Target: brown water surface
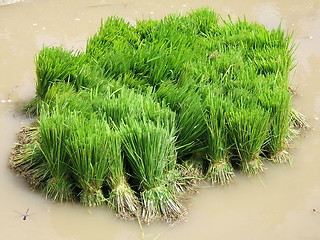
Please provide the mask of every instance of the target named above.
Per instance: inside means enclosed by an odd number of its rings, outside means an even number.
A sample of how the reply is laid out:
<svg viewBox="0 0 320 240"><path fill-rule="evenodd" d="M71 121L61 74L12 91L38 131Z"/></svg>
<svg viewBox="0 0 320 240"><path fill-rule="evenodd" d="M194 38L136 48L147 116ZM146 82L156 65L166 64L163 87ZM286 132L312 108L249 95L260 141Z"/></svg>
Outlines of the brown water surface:
<svg viewBox="0 0 320 240"><path fill-rule="evenodd" d="M1 4L9 1L1 0L0 5L0 176L0 239L38 240L67 239L85 240L90 239L130 240L143 239L211 239L310 240L320 239L320 214L313 213L312 209L320 209L320 126L319 122L320 112L320 0L246 0L242 1L232 0L200 1L188 0L109 0L27 0L13 4ZM34 57L44 45L62 45L69 49L83 49L89 36L95 33L102 19L112 15L123 17L132 23L137 19L146 18L160 18L171 12L181 12L208 5L224 16L242 17L245 13L248 20L265 24L269 29L276 28L281 20L283 28L293 33L294 42L299 45L295 53L297 66L292 73L292 86L297 89L298 95L294 97L294 106L308 117L313 130L308 131L295 141L290 151L294 159L292 167L268 165L268 170L259 176L250 178L238 174L230 186L222 188L218 187L202 189L190 203L188 221L170 226L161 223L140 227L137 222L126 222L115 218L113 213L104 207L89 210L76 204L53 204L37 192L31 191L21 178L8 169L8 160L10 149L16 140L16 134L21 126L31 122L17 111L23 104L34 96L35 78ZM26 221L22 221L22 214L29 208L30 215Z"/></svg>

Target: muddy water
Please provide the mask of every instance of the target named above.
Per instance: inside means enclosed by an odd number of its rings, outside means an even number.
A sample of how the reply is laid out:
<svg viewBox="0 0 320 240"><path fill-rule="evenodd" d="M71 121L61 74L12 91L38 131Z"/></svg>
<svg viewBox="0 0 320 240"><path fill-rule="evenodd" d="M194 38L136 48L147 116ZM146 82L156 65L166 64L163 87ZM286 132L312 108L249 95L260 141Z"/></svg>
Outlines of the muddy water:
<svg viewBox="0 0 320 240"><path fill-rule="evenodd" d="M224 239L252 239L311 240L320 239L320 214L313 213L312 209L320 209L320 152L319 143L320 125L319 121L320 113L320 0L278 0L247 0L243 1L231 0L198 0L160 0L109 0L27 0L13 4L1 4L9 1L1 0L0 5L0 164L0 239L38 240L65 239L108 239L112 240L121 239ZM111 211L104 207L88 210L78 205L68 204L53 204L38 193L31 191L19 176L15 176L7 167L10 148L16 140L15 134L22 125L28 124L30 120L21 115L18 110L24 103L33 97L35 85L34 56L44 45L62 45L69 49L83 49L86 43L86 39L96 31L102 18L112 15L118 15L133 23L138 18L159 18L171 12L183 12L200 6L210 6L224 16L228 14L235 17L246 15L249 20L258 21L271 29L276 27L281 20L282 26L290 32L294 31L294 40L299 45L295 53L297 66L292 73L292 84L298 93L294 98L294 106L308 117L313 130L308 131L295 141L290 151L294 159L293 167L269 165L267 171L259 176L250 178L238 174L234 182L230 186L223 188L204 188L190 202L188 221L171 226L160 224L140 227L136 222L126 222L116 219ZM26 221L22 221L22 214L29 208L30 215Z"/></svg>

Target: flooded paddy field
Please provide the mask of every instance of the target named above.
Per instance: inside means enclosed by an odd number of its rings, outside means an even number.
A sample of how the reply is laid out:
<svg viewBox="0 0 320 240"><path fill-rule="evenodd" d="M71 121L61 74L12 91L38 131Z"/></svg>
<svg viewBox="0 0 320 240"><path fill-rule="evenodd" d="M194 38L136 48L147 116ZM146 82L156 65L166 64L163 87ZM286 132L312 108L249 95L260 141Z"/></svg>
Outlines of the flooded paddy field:
<svg viewBox="0 0 320 240"><path fill-rule="evenodd" d="M282 239L320 239L320 214L314 212L320 209L320 163L319 159L320 77L320 48L319 44L320 32L320 2L316 0L312 1L272 1L252 0L242 1L176 1L127 1L83 0L73 1L51 0L29 0L13 3L3 0L0 4L0 130L0 183L2 192L0 200L0 239L84 239L187 239ZM63 46L69 49L84 50L87 38L96 32L102 19L115 14L134 24L136 19L151 18L161 18L170 13L183 12L207 5L225 17L229 14L234 18L246 16L249 21L255 21L266 25L268 29L274 29L282 20L282 28L293 34L293 39L297 46L295 54L297 65L291 76L292 88L298 92L293 100L295 108L306 116L312 129L305 131L294 142L290 152L293 158L292 166L283 165L279 166L269 165L267 171L253 178L238 174L228 187L205 187L189 201L189 213L186 221L169 226L168 224L158 223L147 226L140 226L136 221L128 222L116 218L113 212L105 207L94 208L89 210L78 204L57 204L45 199L40 193L30 190L21 177L16 175L8 167L10 149L17 140L15 135L23 125L28 125L31 120L21 114L18 110L35 95L35 71L34 60L35 56L43 46ZM23 215L29 209L27 219L23 222Z"/></svg>

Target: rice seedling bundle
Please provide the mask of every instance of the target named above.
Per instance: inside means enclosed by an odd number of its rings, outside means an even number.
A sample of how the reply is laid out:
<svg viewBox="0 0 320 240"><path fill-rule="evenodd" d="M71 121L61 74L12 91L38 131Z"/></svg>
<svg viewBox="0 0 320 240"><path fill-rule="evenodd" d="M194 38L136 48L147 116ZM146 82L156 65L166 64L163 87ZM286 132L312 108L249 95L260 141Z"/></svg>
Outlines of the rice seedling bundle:
<svg viewBox="0 0 320 240"><path fill-rule="evenodd" d="M163 218L169 221L176 218L180 218L183 212L183 208L174 193L174 189L168 178L170 176L170 172L175 170L174 168L176 163L175 142L174 132L161 124L161 121L156 123L146 120L140 121L133 121L128 124L123 125L124 132L123 141L126 154L130 166L133 172L133 176L137 179L140 184L139 187L141 190L142 213L141 214L144 221L148 222L155 218Z"/></svg>
<svg viewBox="0 0 320 240"><path fill-rule="evenodd" d="M210 9L204 8L193 11L185 15L172 14L161 20L139 20L134 27L119 17L111 17L101 24L99 31L88 40L85 52L68 51L60 47L44 47L36 57L36 69L37 79L36 96L24 109L37 117L35 128L26 129L21 133L24 137L14 149L11 161L12 168L21 173L33 185L55 200L65 201L79 197L82 204L89 206L99 205L105 202L122 217L140 217L147 222L156 219L175 220L184 215L185 210L180 201L181 194L196 177L190 174L204 174L203 178L222 185L231 182L238 165L241 171L250 175L258 173L264 169L263 159L279 163L292 161L286 149L294 127L302 128L306 124L300 114L292 109L289 79L289 73L292 68L294 46L291 42L291 35L286 34L281 28L270 30L256 23L251 23L244 19L223 19Z"/></svg>
<svg viewBox="0 0 320 240"><path fill-rule="evenodd" d="M108 170L108 163L109 137L111 130L106 122L102 122L94 118L87 120L75 114L76 115L71 115L70 120L66 122L70 127L70 134L66 142L65 148L67 149L70 160L70 167L72 170L73 177L78 185L81 189L80 196L80 202L87 206L95 206L100 205L106 200L101 189L106 177Z"/></svg>
<svg viewBox="0 0 320 240"><path fill-rule="evenodd" d="M191 154L200 150L203 148L203 142L204 134L206 131L206 126L204 109L201 96L197 92L192 85L188 84L183 84L179 85L170 83L163 83L159 88L156 93L159 99L163 99L176 114L177 136L178 157L182 157L186 155Z"/></svg>
<svg viewBox="0 0 320 240"><path fill-rule="evenodd" d="M241 166L241 170L246 173L251 174L255 174L263 170L263 166L260 155L262 152L262 148L265 141L268 133L269 123L269 119L268 112L266 112L261 108L248 108L241 106L238 108L233 108L227 116L227 123L229 135L231 142L231 146L235 155L239 158Z"/></svg>
<svg viewBox="0 0 320 240"><path fill-rule="evenodd" d="M265 146L263 150L268 154L269 159L277 163L285 162L289 163L291 162L291 158L286 149L288 145L288 141L290 140L290 128L292 124L292 110L290 102L291 98L290 93L286 90L280 89L276 89L272 92L268 92L259 98L263 106L269 110L272 117L269 119L270 124L269 135Z"/></svg>
<svg viewBox="0 0 320 240"><path fill-rule="evenodd" d="M214 95L211 92L208 96L207 105L207 109L206 120L208 132L207 135L208 154L209 166L207 172L207 178L213 182L223 185L228 184L230 180L234 177L234 170L231 164L231 160L230 147L228 140L229 130L227 126L227 121L228 115L231 110L231 103L227 100Z"/></svg>
<svg viewBox="0 0 320 240"><path fill-rule="evenodd" d="M110 131L109 140L108 152L109 152L107 169L108 169L106 180L107 184L111 190L110 191L109 196L107 200L110 207L115 210L117 214L124 218L130 218L134 217L139 216L139 206L138 199L135 193L130 186L127 181L127 176L125 170L125 166L122 149L122 132L115 130L111 132Z"/></svg>
<svg viewBox="0 0 320 240"><path fill-rule="evenodd" d="M69 135L69 131L68 127L65 123L65 118L69 115L61 113L57 108L53 111L49 112L49 108L43 107L41 111L41 117L39 121L39 127L40 135L39 146L42 153L44 157L47 167L51 177L47 180L44 187L44 191L45 195L53 199L53 200L62 201L72 200L74 197L73 192L74 184L70 177L70 166L66 147L66 142Z"/></svg>

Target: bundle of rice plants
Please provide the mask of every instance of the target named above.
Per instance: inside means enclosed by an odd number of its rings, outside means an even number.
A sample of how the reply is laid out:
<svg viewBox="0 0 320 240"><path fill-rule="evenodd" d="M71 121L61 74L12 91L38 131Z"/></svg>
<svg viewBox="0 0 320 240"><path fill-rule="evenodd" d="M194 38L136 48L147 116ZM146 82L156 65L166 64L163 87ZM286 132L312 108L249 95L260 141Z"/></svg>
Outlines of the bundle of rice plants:
<svg viewBox="0 0 320 240"><path fill-rule="evenodd" d="M54 47L50 48L45 46L39 53L36 58L36 72L37 78L36 95L41 99L43 99L48 89L54 81L64 81L68 79L70 75L73 57L71 51L67 51L60 47Z"/></svg>
<svg viewBox="0 0 320 240"><path fill-rule="evenodd" d="M231 164L230 159L230 146L228 140L228 134L229 130L227 126L226 117L229 113L231 104L227 100L217 96L213 94L209 94L206 101L207 107L207 112L206 121L208 130L207 135L207 142L208 146L207 150L208 154L207 158L209 162L209 165L206 177L208 179L213 183L217 183L223 185L228 184L234 176L234 170Z"/></svg>
<svg viewBox="0 0 320 240"><path fill-rule="evenodd" d="M70 158L70 168L72 169L73 177L81 190L80 195L80 202L86 206L97 206L102 204L106 200L101 189L107 175L109 166L108 162L110 143L110 126L104 121L99 120L95 118L87 119L83 118L81 115L75 114L71 114L66 124L68 124L70 128L68 139L66 141L65 147Z"/></svg>
<svg viewBox="0 0 320 240"><path fill-rule="evenodd" d="M91 104L93 111L97 113L100 117L106 120L113 125L119 127L121 122L125 122L129 119L138 119L147 118L155 122L161 119L163 124L169 124L170 128L174 128L175 124L174 120L171 120L175 117L175 113L170 110L163 102L157 100L153 95L151 88L143 90L144 92L138 90L132 89L127 88L126 86L122 86L122 87L110 92L105 94L97 93L92 93L92 99Z"/></svg>
<svg viewBox="0 0 320 240"><path fill-rule="evenodd" d="M106 180L107 184L111 190L109 194L108 200L108 204L111 208L115 210L117 214L123 218L129 218L136 217L139 213L138 214L139 207L138 200L134 192L131 188L127 181L122 150L122 146L121 133L116 130L108 132L110 134L106 136L108 139L108 159L106 159L108 162L108 168Z"/></svg>
<svg viewBox="0 0 320 240"><path fill-rule="evenodd" d="M94 110L93 106L94 97L97 93L93 90L82 90L76 91L74 86L69 83L56 82L49 88L45 98L42 102L42 104L46 105L49 111L54 111L58 110L61 112L76 112L80 115L86 118L90 118L98 114Z"/></svg>
<svg viewBox="0 0 320 240"><path fill-rule="evenodd" d="M39 122L40 139L39 144L40 149L45 159L46 164L51 177L46 182L43 190L46 196L51 198L55 201L65 201L72 200L74 197L73 193L74 185L70 178L70 172L69 161L66 146L66 141L70 133L68 126L65 124L65 120L68 116L68 113L62 112L57 109L49 112L49 108L44 106L41 111L41 116Z"/></svg>
<svg viewBox="0 0 320 240"><path fill-rule="evenodd" d="M290 130L292 117L292 108L290 103L291 99L290 92L286 89L280 89L278 88L271 92L267 92L264 94L259 96L259 100L262 106L270 111L270 126L268 136L268 138L264 147L264 151L266 153L270 160L276 163L291 163L291 158L289 154L286 150L288 146L288 142L290 134Z"/></svg>
<svg viewBox="0 0 320 240"><path fill-rule="evenodd" d="M128 124L121 125L124 133L123 141L125 152L134 177L140 182L139 186L142 206L142 219L146 222L159 218L170 221L180 218L184 214L184 209L174 193L175 189L168 181L168 175L174 168L176 159L175 146L175 139L174 132L170 131L160 124L145 119L144 121L132 121Z"/></svg>
<svg viewBox="0 0 320 240"><path fill-rule="evenodd" d="M200 151L204 148L203 143L204 134L206 130L205 113L203 105L203 101L200 95L191 85L183 84L181 85L169 83L163 83L157 91L156 94L160 100L161 99L168 103L168 105L176 114L177 138L177 148L178 156L181 157Z"/></svg>
<svg viewBox="0 0 320 240"><path fill-rule="evenodd" d="M119 47L117 44L121 44L121 41L127 47L131 46L135 46L139 45L140 40L138 35L134 32L134 27L127 22L122 18L117 17L110 17L103 23L101 23L99 30L93 37L89 38L86 48L86 54L92 57L94 60L99 61L99 58L107 54L114 49L115 51Z"/></svg>
<svg viewBox="0 0 320 240"><path fill-rule="evenodd" d="M164 36L159 37L159 38L152 42L145 42L138 47L133 53L131 57L132 59L132 64L131 68L134 75L138 76L141 82L157 88L163 81L177 81L182 74L184 67L185 62L187 62L190 57L189 50L189 43L188 39L182 36L178 36L174 39L165 39Z"/></svg>
<svg viewBox="0 0 320 240"><path fill-rule="evenodd" d="M81 88L80 84L85 85L93 85L93 81L94 80L90 79L85 82L83 79L85 74L81 74L86 68L85 64L87 57L83 54L79 54L78 52L70 51L66 50L61 47L44 47L39 53L36 57L35 61L36 67L36 74L37 78L36 87L36 97L25 106L25 111L29 114L34 115L38 115L41 107L41 101L44 100L46 93L53 83L58 82L72 82L77 88Z"/></svg>
<svg viewBox="0 0 320 240"><path fill-rule="evenodd" d="M260 155L262 152L263 145L267 139L269 126L269 113L262 108L258 106L252 105L251 107L239 106L235 108L230 109L230 111L226 118L227 122L228 130L230 141L234 154L239 158L242 172L250 174L255 174L263 170L263 164Z"/></svg>

